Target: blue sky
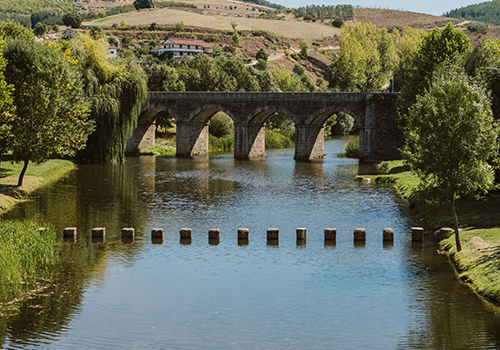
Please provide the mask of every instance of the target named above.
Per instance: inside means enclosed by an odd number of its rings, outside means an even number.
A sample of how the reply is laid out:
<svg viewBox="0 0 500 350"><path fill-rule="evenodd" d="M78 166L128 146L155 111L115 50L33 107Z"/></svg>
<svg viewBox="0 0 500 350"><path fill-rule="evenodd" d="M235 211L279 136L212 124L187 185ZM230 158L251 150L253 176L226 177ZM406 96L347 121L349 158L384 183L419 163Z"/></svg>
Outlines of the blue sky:
<svg viewBox="0 0 500 350"><path fill-rule="evenodd" d="M307 4L324 5L351 4L354 6L379 8L400 9L415 12L430 14L439 16L450 10L474 4L480 3L486 1L462 0L416 0L412 1L396 0L342 0L338 1L320 0L275 0L277 1L269 0L271 3L275 3L294 8L309 5Z"/></svg>

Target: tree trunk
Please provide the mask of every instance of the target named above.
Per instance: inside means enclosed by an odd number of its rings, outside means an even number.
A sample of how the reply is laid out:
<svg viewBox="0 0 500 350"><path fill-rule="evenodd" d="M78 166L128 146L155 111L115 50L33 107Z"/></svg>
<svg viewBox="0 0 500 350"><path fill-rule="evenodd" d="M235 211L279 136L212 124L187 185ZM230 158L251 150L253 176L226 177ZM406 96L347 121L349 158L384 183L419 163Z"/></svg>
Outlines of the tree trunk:
<svg viewBox="0 0 500 350"><path fill-rule="evenodd" d="M458 217L456 212L455 203L455 197L454 194L451 202L451 206L453 215L455 234L455 238L457 250L457 252L460 252L461 250L461 246L459 233L458 224Z"/></svg>
<svg viewBox="0 0 500 350"><path fill-rule="evenodd" d="M24 177L25 174L28 166L29 161L29 157L27 157L24 161L24 165L22 170L20 174L18 179L18 183L17 185L18 187L22 186Z"/></svg>

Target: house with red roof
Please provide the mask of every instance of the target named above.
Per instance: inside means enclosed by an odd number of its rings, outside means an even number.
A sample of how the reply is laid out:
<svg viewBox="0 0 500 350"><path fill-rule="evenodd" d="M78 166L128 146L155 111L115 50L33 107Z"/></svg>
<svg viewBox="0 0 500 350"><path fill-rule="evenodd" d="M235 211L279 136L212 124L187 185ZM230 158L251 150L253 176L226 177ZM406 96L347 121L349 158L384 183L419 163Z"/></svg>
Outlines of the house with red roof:
<svg viewBox="0 0 500 350"><path fill-rule="evenodd" d="M162 43L158 49L151 50L151 52L157 53L159 55L165 53L171 53L173 58L185 56L188 57L193 57L197 54L202 53L213 54L213 47L202 40L194 39L173 38L169 38L164 42Z"/></svg>

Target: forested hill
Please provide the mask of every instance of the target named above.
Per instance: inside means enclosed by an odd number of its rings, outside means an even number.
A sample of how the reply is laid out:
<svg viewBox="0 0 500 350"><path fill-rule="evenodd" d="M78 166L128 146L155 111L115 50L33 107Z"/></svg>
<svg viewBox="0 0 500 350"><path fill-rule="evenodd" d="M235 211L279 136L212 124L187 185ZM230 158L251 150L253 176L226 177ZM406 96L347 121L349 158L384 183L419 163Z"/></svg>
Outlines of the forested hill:
<svg viewBox="0 0 500 350"><path fill-rule="evenodd" d="M474 21L497 25L500 25L500 0L493 0L493 1L472 5L465 7L457 9L452 10L442 15L443 16Z"/></svg>

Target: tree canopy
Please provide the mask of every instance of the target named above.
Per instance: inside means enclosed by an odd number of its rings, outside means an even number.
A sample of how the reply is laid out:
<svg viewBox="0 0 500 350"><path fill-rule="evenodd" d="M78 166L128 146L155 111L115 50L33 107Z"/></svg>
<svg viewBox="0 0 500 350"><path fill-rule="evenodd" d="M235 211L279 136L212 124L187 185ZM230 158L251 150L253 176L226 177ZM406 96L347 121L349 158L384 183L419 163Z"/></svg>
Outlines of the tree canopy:
<svg viewBox="0 0 500 350"><path fill-rule="evenodd" d="M148 8L153 8L154 6L153 0L136 0L133 2L133 6L134 6L136 10Z"/></svg>
<svg viewBox="0 0 500 350"><path fill-rule="evenodd" d="M84 86L85 94L91 99L90 112L90 118L96 122L96 131L89 138L85 149L81 153L82 158L87 162L121 161L125 158L126 143L136 126L143 100L147 94L147 78L142 68L137 64L133 58L117 59L108 59L107 41L103 39L96 40L84 35L71 40L72 53L78 63L78 71Z"/></svg>
<svg viewBox="0 0 500 350"><path fill-rule="evenodd" d="M6 80L14 86L13 99L16 108L14 116L10 121L10 132L13 136L12 144L16 161L24 161L24 166L19 178L18 186L22 186L24 174L30 160L39 163L48 159L51 155L68 156L74 155L76 151L84 147L88 136L93 130L93 123L88 120L88 114L89 106L84 94L81 80L75 66L75 62L70 58L68 51L64 51L61 46L48 43L42 44L29 40L18 39L7 42L3 54L8 63L5 72Z"/></svg>
<svg viewBox="0 0 500 350"><path fill-rule="evenodd" d="M483 88L473 83L461 68L454 65L443 63L435 72L429 86L422 95L416 96L416 101L409 109L404 122L405 145L402 151L403 158L420 180L421 188L427 191L428 197L451 205L454 220L457 248L460 252L460 243L458 227L458 219L455 207L455 200L461 196L475 195L477 191L489 190L493 185L494 174L489 162L498 156L498 124L494 121L487 93Z"/></svg>
<svg viewBox="0 0 500 350"><path fill-rule="evenodd" d="M344 25L341 30L340 46L341 50L340 55L332 62L331 66L332 72L330 80L330 87L337 90L348 92L371 91L380 91L389 81L395 55L394 43L395 35L389 33L385 28L381 29L369 22L365 21L355 23L349 23Z"/></svg>
<svg viewBox="0 0 500 350"><path fill-rule="evenodd" d="M406 83L402 92L402 96L406 105L411 105L414 101L416 96L422 94L428 86L430 81L437 66L443 62L449 62L462 55L465 55L471 51L472 47L468 38L461 30L456 30L450 21L442 31L436 28L425 36L419 49L413 56L409 70L406 76Z"/></svg>

